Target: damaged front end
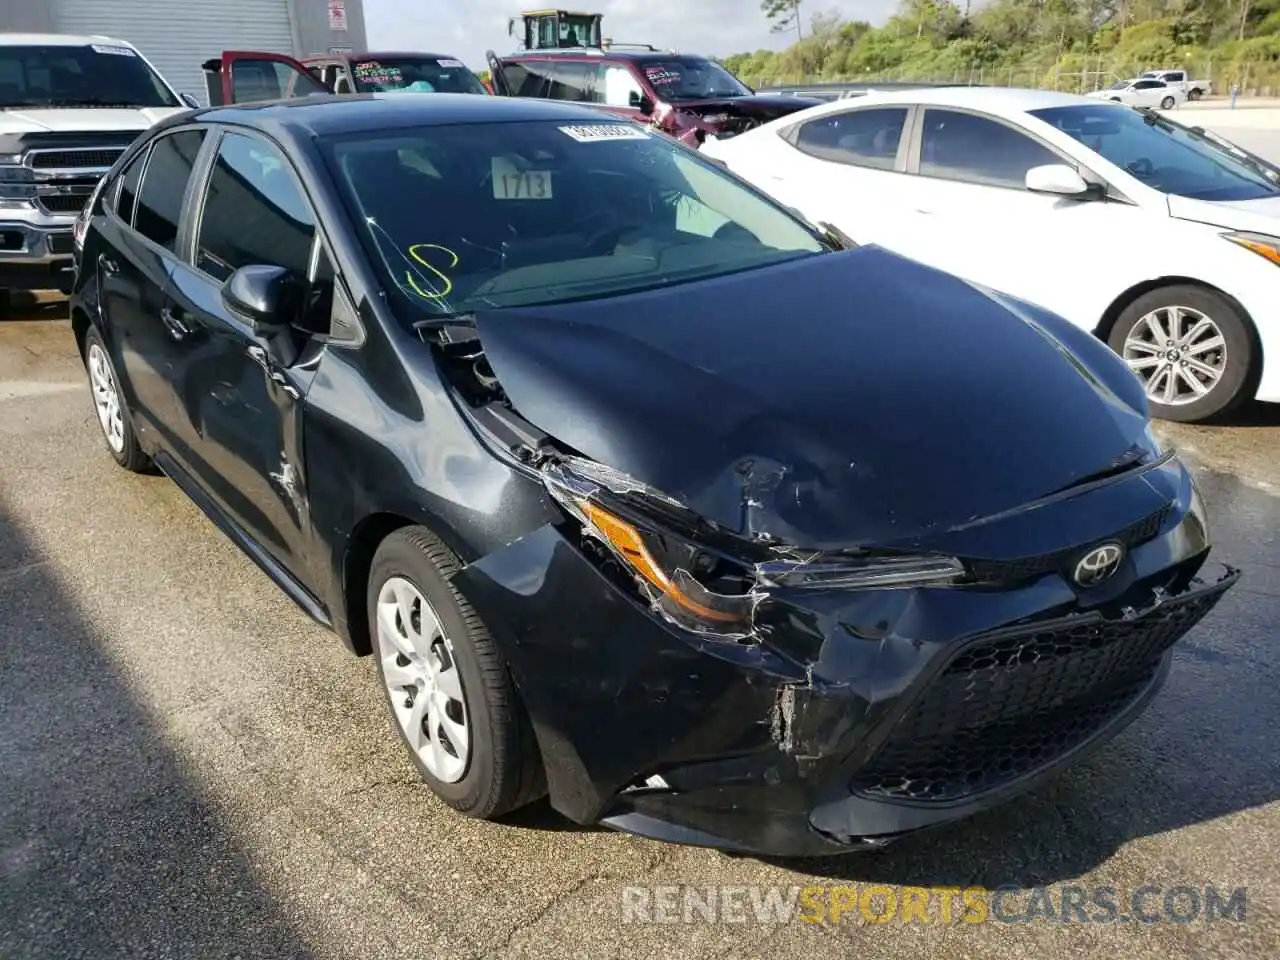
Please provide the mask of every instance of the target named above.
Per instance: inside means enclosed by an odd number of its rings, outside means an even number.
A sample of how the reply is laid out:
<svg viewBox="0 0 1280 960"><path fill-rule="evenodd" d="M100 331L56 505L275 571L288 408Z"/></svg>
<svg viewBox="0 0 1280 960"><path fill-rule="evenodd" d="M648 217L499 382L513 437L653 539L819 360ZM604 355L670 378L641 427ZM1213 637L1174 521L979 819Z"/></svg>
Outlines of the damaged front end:
<svg viewBox="0 0 1280 960"><path fill-rule="evenodd" d="M1175 457L1150 455L1022 508L912 535L909 543L804 546L774 509L788 469L767 458L739 457L717 518L548 434L521 415L530 372L504 342L496 372L474 322L423 325L463 413L490 451L543 488L564 511L564 522L536 529L460 571L455 581L501 642L537 735L553 807L578 823L600 822L660 839L765 854L820 855L868 847L975 812L1050 776L1128 725L1158 691L1169 668L1172 645L1217 603L1239 574L1203 575L1209 544L1205 512L1189 476ZM1080 585L1071 571L1099 543L1119 543L1124 557L1105 584ZM565 401L564 418L591 418L591 408Z"/></svg>

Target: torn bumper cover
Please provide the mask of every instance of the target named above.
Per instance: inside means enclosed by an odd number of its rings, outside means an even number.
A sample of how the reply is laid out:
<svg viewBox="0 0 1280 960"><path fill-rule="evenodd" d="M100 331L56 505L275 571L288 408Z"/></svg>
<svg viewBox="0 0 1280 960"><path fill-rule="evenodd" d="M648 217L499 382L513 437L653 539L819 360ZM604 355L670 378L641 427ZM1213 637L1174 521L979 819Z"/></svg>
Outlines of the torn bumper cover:
<svg viewBox="0 0 1280 960"><path fill-rule="evenodd" d="M543 527L463 570L455 580L502 643L538 738L553 807L579 823L599 822L654 838L766 855L816 855L849 852L977 812L1050 776L1129 724L1159 690L1170 664L1172 645L1217 603L1239 574L1202 572L1209 546L1203 510L1186 469L1172 457L1133 475L965 529L949 529L912 556L799 554L775 543L720 542L677 502L590 461L560 456L540 467L545 484L569 515L564 525ZM1070 572L1100 541L1121 544L1124 558L1105 583L1082 587ZM1074 540L1029 557L1017 548L1039 541L1033 530L1074 531ZM1138 510L1140 521L1107 527Z"/></svg>

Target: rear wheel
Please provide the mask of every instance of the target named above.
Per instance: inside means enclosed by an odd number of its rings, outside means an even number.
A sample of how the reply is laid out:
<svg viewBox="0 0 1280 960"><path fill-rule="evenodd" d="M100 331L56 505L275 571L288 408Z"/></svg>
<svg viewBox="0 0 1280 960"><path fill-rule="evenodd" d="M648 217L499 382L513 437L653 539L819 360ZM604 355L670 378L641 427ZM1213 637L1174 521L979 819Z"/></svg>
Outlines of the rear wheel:
<svg viewBox="0 0 1280 960"><path fill-rule="evenodd" d="M1203 95L1200 89L1193 88L1193 89L1189 91L1188 96L1189 100L1199 100Z"/></svg>
<svg viewBox="0 0 1280 960"><path fill-rule="evenodd" d="M1161 100L1161 108L1165 110L1169 110L1174 108L1176 102L1174 96L1167 96Z"/></svg>
<svg viewBox="0 0 1280 960"><path fill-rule="evenodd" d="M513 684L505 660L481 618L449 581L461 564L441 542L423 527L406 527L386 537L374 557L368 587L368 614L374 654L392 717L421 777L444 802L465 815L489 820L526 804L545 793L541 764L531 727Z"/></svg>
<svg viewBox="0 0 1280 960"><path fill-rule="evenodd" d="M1181 284L1157 289L1139 297L1122 312L1111 332L1108 342L1142 381L1154 417L1181 422L1200 422L1222 416L1250 398L1257 387L1257 339L1251 324L1227 298L1209 289Z"/></svg>
<svg viewBox="0 0 1280 960"><path fill-rule="evenodd" d="M84 358L89 378L92 399L98 422L109 452L119 465L133 472L148 472L153 465L137 442L129 413L122 396L110 356L97 330L91 326L85 335Z"/></svg>

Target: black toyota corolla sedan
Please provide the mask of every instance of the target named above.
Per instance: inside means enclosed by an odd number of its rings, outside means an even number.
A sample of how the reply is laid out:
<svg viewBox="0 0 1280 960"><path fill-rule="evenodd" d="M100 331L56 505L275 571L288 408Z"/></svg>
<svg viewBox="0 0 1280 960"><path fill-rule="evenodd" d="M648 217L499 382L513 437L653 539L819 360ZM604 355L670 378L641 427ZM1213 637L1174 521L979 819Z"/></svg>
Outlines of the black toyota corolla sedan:
<svg viewBox="0 0 1280 960"><path fill-rule="evenodd" d="M1223 597L1238 573L1205 566L1210 547L1203 506L1188 470L1151 434L1142 386L1105 344L1034 307L807 223L665 135L576 106L504 98L405 95L331 98L191 112L154 126L115 166L80 219L73 319L108 451L127 470L161 469L306 612L375 661L391 715L424 781L458 812L491 819L545 794L564 816L667 840L763 854L823 854L873 846L1005 800L1056 772L1130 723L1163 684L1176 641Z"/></svg>

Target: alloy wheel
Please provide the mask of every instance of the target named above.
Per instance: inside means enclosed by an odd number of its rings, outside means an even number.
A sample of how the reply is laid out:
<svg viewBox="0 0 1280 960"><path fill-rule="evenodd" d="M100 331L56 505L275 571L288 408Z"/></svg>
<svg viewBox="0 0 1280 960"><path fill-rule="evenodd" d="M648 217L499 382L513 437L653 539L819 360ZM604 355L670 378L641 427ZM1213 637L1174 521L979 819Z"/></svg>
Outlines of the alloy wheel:
<svg viewBox="0 0 1280 960"><path fill-rule="evenodd" d="M395 717L410 745L428 771L442 783L457 783L467 772L471 749L470 717L452 643L445 634L439 618L420 590L405 578L391 577L381 587L377 601L376 634L382 674Z"/></svg>
<svg viewBox="0 0 1280 960"><path fill-rule="evenodd" d="M1204 313L1190 307L1170 305L1151 311L1138 320L1125 338L1122 357L1143 382L1149 400L1168 406L1177 406L1192 403L1206 396L1222 379L1227 363L1226 341L1218 325Z"/></svg>
<svg viewBox="0 0 1280 960"><path fill-rule="evenodd" d="M109 362L104 351L96 342L89 346L88 365L94 404L103 433L111 449L118 454L123 451L125 442L123 417L117 385Z"/></svg>

